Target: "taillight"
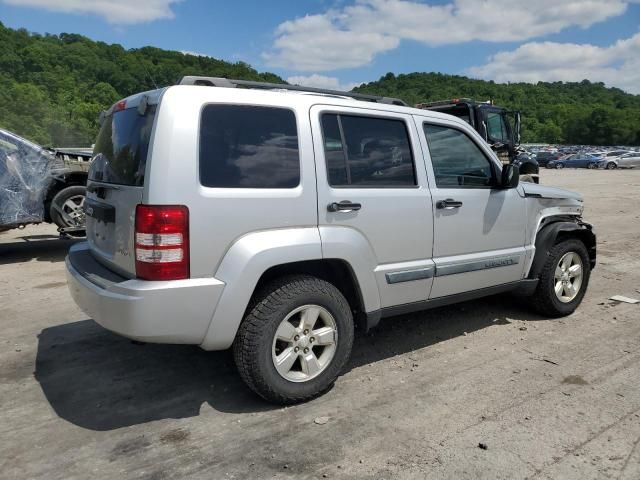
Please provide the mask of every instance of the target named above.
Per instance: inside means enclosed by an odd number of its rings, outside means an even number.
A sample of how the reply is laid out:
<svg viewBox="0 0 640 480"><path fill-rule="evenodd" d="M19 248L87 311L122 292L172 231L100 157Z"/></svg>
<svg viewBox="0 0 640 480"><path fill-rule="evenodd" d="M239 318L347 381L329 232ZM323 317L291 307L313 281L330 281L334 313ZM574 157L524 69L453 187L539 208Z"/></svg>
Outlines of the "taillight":
<svg viewBox="0 0 640 480"><path fill-rule="evenodd" d="M113 113L115 113L124 110L126 107L126 100L122 100L113 105Z"/></svg>
<svg viewBox="0 0 640 480"><path fill-rule="evenodd" d="M136 276L141 279L152 280L175 280L189 278L189 212L187 206L144 205L140 204L136 207L135 232Z"/></svg>

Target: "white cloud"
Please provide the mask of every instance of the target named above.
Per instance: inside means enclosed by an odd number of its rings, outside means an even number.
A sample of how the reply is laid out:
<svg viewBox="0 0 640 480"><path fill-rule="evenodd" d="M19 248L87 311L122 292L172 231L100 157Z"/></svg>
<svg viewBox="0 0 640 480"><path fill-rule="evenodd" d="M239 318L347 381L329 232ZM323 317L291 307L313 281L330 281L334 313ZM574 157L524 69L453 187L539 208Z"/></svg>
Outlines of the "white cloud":
<svg viewBox="0 0 640 480"><path fill-rule="evenodd" d="M371 62L375 54L396 48L399 44L399 39L391 36L374 32L356 32L338 28L331 12L324 15L313 15L282 23L278 28L276 32L277 37L273 45L274 50L264 53L263 57L270 66L289 68L302 71L327 70L365 65Z"/></svg>
<svg viewBox="0 0 640 480"><path fill-rule="evenodd" d="M102 17L112 24L132 24L148 22L160 19L173 18L174 14L171 9L171 5L183 0L139 0L135 1L127 0L0 0L6 4L15 6L39 8L55 12L78 14L92 14Z"/></svg>
<svg viewBox="0 0 640 480"><path fill-rule="evenodd" d="M210 56L210 55L198 52L186 50L181 50L180 53L182 53L184 55L188 55L200 57L205 57L214 58Z"/></svg>
<svg viewBox="0 0 640 480"><path fill-rule="evenodd" d="M343 91L347 92L362 84L362 82L355 82L341 83L339 79L335 77L313 74L308 76L292 76L287 78L287 82L294 85L299 85L303 86Z"/></svg>
<svg viewBox="0 0 640 480"><path fill-rule="evenodd" d="M527 43L514 50L500 52L492 56L485 65L470 68L468 72L472 75L501 82L525 82L534 83L538 81L580 81L584 79L603 82L608 85L617 87L631 93L640 94L640 32L628 39L621 40L607 47L602 47L586 44L577 44L546 42L535 42Z"/></svg>
<svg viewBox="0 0 640 480"><path fill-rule="evenodd" d="M362 66L370 63L376 55L396 48L402 40L413 40L432 46L461 43L477 40L494 42L521 41L558 32L570 26L588 27L593 24L624 13L628 4L639 0L455 0L439 5L431 5L414 0L356 0L354 4L341 8L284 22L275 30L276 37L271 50L263 54L265 61L272 66L304 71L323 71Z"/></svg>

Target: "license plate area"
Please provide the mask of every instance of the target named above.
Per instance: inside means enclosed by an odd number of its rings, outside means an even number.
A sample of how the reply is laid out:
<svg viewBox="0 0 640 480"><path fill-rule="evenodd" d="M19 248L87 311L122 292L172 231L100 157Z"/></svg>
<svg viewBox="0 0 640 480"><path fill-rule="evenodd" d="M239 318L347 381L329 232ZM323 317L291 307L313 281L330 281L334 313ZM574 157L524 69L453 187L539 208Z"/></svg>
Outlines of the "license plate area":
<svg viewBox="0 0 640 480"><path fill-rule="evenodd" d="M111 223L115 223L115 208L111 205L106 204L87 198L84 204L84 209L86 216L90 217L96 221L101 222L107 224Z"/></svg>

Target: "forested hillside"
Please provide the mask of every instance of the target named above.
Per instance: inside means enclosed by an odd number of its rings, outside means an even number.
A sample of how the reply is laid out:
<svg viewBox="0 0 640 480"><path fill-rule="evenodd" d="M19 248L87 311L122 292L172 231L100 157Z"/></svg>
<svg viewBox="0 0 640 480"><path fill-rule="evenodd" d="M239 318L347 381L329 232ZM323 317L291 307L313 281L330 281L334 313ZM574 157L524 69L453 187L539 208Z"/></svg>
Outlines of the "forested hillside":
<svg viewBox="0 0 640 480"><path fill-rule="evenodd" d="M93 41L77 34L41 35L8 28L0 23L0 125L44 145L67 146L87 146L94 142L98 127L97 120L100 111L107 108L117 100L133 93L175 83L183 75L196 74L276 82L282 82L282 78L270 73L260 73L245 63L231 63L207 57L196 56L150 47L127 50L119 45ZM396 76L390 72L376 82L363 85L357 91L399 97L412 104L423 101L460 97L470 97L480 100L492 99L499 105L521 110L523 114L523 142L571 143L609 145L621 144L640 145L640 96L627 94L620 90L585 81L578 83L503 84L435 73L416 73Z"/></svg>
<svg viewBox="0 0 640 480"><path fill-rule="evenodd" d="M196 56L150 47L128 50L119 45L93 41L77 34L46 35L32 34L23 29L13 30L0 23L0 127L6 128L43 145L68 146L85 146L93 144L97 131L99 113L119 99L137 92L173 84L184 75L195 74L277 82L283 82L278 76L267 73L261 74L243 62L231 63L207 57Z"/></svg>
<svg viewBox="0 0 640 480"><path fill-rule="evenodd" d="M523 142L535 142L604 145L640 145L640 95L628 94L617 88L607 88L601 83L592 83L587 80L577 83L565 83L561 82L530 84L525 83L499 84L492 81L475 80L465 77L431 73L415 73L397 76L389 73L377 81L363 85L355 90L365 93L398 97L412 104L421 102L464 97L469 97L481 101L492 99L498 105L521 111L523 116Z"/></svg>

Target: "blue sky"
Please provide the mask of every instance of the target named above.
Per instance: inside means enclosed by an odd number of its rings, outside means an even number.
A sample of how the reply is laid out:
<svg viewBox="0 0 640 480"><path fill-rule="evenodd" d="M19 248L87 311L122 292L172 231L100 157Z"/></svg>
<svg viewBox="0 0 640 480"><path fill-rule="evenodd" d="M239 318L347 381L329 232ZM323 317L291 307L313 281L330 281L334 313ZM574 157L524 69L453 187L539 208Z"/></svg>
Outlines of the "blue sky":
<svg viewBox="0 0 640 480"><path fill-rule="evenodd" d="M388 72L438 71L500 81L578 81L585 78L621 88L632 93L640 93L640 0L294 0L262 1L238 0L231 2L186 0L0 0L0 19L6 26L44 33L73 32L110 43L119 43L128 48L151 45L163 48L212 56L230 61L245 61L261 71L272 71L295 83L348 89L359 82L373 81Z"/></svg>

